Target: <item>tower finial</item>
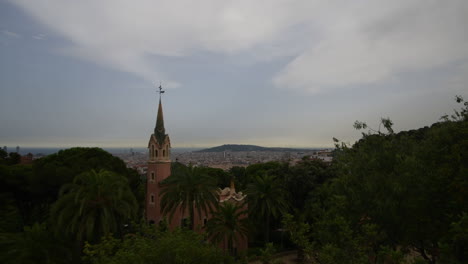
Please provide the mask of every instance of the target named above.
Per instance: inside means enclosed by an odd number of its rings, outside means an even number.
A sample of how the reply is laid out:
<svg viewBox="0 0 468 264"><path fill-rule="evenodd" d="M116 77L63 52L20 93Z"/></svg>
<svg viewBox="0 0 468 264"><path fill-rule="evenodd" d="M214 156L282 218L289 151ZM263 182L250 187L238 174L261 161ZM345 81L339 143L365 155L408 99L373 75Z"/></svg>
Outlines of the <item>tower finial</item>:
<svg viewBox="0 0 468 264"><path fill-rule="evenodd" d="M159 93L159 96L161 100L161 94L162 94L166 91L162 90L162 88L163 90L162 85L160 80L160 84L158 88L160 90L156 92Z"/></svg>
<svg viewBox="0 0 468 264"><path fill-rule="evenodd" d="M157 91L159 94L159 103L157 116L155 129L154 130L154 134L158 142L158 143L162 145L166 136L165 132L164 123L163 113L161 99L161 94L165 92L162 88L161 81L159 87L158 86L159 91Z"/></svg>

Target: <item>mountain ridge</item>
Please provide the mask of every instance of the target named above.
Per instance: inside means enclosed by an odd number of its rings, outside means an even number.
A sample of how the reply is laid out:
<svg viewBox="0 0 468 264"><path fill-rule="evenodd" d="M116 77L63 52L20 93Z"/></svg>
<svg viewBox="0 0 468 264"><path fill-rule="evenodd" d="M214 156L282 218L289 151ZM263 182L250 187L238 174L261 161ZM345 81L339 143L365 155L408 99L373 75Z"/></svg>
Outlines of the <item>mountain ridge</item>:
<svg viewBox="0 0 468 264"><path fill-rule="evenodd" d="M271 147L263 147L255 145L239 144L225 144L223 145L204 149L196 151L194 152L220 152L229 151L233 152L250 151L264 151L279 152L286 151L302 151L319 150L322 148L293 148Z"/></svg>

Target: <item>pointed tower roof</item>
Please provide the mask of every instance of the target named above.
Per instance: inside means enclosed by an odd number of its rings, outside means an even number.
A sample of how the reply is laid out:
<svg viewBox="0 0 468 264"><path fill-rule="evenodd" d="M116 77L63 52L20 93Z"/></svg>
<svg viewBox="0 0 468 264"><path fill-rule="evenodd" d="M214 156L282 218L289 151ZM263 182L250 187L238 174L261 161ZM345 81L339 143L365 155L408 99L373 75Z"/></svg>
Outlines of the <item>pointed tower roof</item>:
<svg viewBox="0 0 468 264"><path fill-rule="evenodd" d="M154 135L158 143L161 145L163 144L166 136L167 136L165 133L164 122L162 105L161 100L161 93L163 93L161 86L158 88L160 89L159 94L160 92L159 104L156 122L156 125L154 131Z"/></svg>

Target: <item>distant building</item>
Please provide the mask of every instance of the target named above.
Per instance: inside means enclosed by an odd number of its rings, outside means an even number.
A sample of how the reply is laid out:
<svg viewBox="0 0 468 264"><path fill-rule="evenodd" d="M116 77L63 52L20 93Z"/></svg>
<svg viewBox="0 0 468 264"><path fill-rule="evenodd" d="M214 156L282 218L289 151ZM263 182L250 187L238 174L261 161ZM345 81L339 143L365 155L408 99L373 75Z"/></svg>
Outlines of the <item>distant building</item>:
<svg viewBox="0 0 468 264"><path fill-rule="evenodd" d="M33 159L34 157L32 153L28 153L27 155L21 156L20 160L20 164L31 164L33 163Z"/></svg>

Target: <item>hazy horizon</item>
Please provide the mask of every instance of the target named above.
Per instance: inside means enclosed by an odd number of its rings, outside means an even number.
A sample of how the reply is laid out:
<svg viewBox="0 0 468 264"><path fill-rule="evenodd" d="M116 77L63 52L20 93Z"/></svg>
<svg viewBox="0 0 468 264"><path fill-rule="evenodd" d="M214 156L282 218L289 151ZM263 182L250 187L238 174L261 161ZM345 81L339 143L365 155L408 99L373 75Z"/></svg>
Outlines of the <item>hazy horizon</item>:
<svg viewBox="0 0 468 264"><path fill-rule="evenodd" d="M6 146L9 152L15 151L17 146L19 146L20 150L27 149L67 149L77 147L91 148L95 147L105 149L128 149L126 150L135 149L133 150L149 149L145 146L90 146L92 145L86 146L75 145L71 146L37 146L5 145L1 145L0 148L4 148ZM216 147L224 145L252 145L261 147L272 148L286 148L309 149L320 149L328 147L306 146L269 146L254 144L235 144L228 143L224 144L209 146L172 146L171 149L204 149Z"/></svg>
<svg viewBox="0 0 468 264"><path fill-rule="evenodd" d="M57 152L63 150L69 149L75 147L80 147L82 146L64 147L26 147L28 146L20 147L19 155L25 155L29 153L34 155L39 154L49 155ZM98 147L112 154L118 154L129 153L132 151L138 153L147 153L148 148L144 147ZM216 146L212 146L208 147L172 147L172 153L175 154L179 153L196 151L206 149L213 147L218 147ZM296 147L294 149L302 149L306 150L319 149L326 149L328 148L314 147ZM14 147L7 146L7 152L16 152L16 146ZM1 146L2 150L4 146ZM265 147L264 145L260 147Z"/></svg>

